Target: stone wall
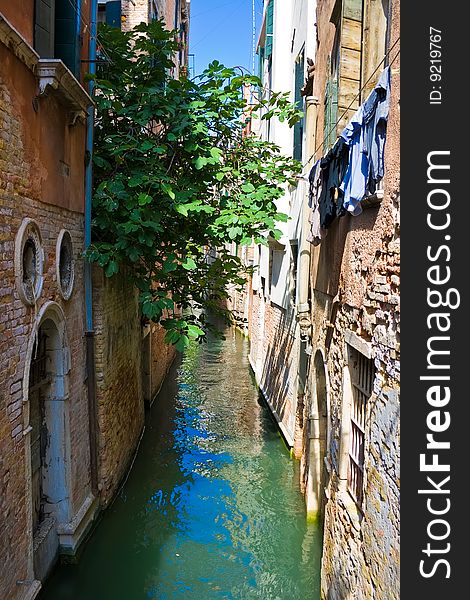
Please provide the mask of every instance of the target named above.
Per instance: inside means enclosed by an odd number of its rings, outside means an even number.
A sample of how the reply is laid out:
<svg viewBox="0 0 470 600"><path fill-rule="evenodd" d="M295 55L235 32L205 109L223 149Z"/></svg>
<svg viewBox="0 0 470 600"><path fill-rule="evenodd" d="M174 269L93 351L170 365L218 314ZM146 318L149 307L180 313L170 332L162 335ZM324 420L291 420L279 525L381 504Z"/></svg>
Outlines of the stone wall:
<svg viewBox="0 0 470 600"><path fill-rule="evenodd" d="M120 275L108 280L99 267L94 267L93 276L93 313L95 336L96 399L98 412L99 486L102 503L105 505L111 500L128 468L138 443L144 424L144 408L141 378L140 317L136 291L124 276Z"/></svg>
<svg viewBox="0 0 470 600"><path fill-rule="evenodd" d="M174 348L163 343L164 333L160 326L152 325L144 341L137 291L124 273L107 279L99 267L94 267L93 278L96 380L99 434L99 484L101 499L104 507L110 502L127 472L137 447L144 425L145 415L144 392L144 373L150 373L150 397L150 401L159 390L175 354ZM150 342L151 352L147 357L150 365L144 365L143 341Z"/></svg>
<svg viewBox="0 0 470 600"><path fill-rule="evenodd" d="M399 203L400 199L399 152L399 57L392 66L392 89L385 155L384 195L381 204L366 208L359 217L346 216L334 222L320 246L312 250L311 280L312 296L312 357L321 356L326 380L323 392L318 386L314 359L310 363L309 393L306 400L305 419L311 419L314 430L321 417L318 397L323 393L326 397L326 437L323 456L306 455L302 462L303 480L306 490L312 492L310 463L316 463L320 497L319 502L324 519L324 537L322 567L322 598L330 600L361 599L390 600L399 598L399 466L400 292ZM373 394L367 401L363 496L358 506L347 489L347 464L349 448L348 413L351 400L347 392L348 365L347 346L352 337L371 356L374 366ZM329 19L335 2L328 0L318 4L319 49L316 60L314 94L319 98L317 131L323 132L323 95L327 58L333 46L334 28ZM393 44L399 34L399 2L391 2L389 38ZM317 433L305 433L304 444L311 444Z"/></svg>
<svg viewBox="0 0 470 600"><path fill-rule="evenodd" d="M153 402L161 387L171 365L176 355L176 351L172 345L169 345L164 342L165 330L160 326L152 324L150 333L151 341L151 362L149 368L151 385L150 386L151 394L150 401Z"/></svg>
<svg viewBox="0 0 470 600"><path fill-rule="evenodd" d="M31 481L28 385L28 372L34 335L43 320L53 314L59 314L64 325L70 363L67 375L67 395L63 401L67 404L69 457L68 469L71 519L81 510L90 493L88 415L88 403L85 382L85 348L83 336L83 215L79 208L83 206L83 182L84 146L81 153L77 150L84 139L84 125L79 122L73 127L68 126L66 113L52 96L41 103L37 114L33 110L31 101L36 91L36 80L32 73L0 43L0 382L0 549L0 597L15 600L34 592L32 581L35 576L32 565L33 545L31 514ZM27 306L20 298L15 276L19 265L15 258L15 238L25 218L33 219L40 233L44 253L43 282L42 290L34 306ZM64 300L58 286L56 244L61 229L69 230L72 239L75 279L70 300ZM49 174L57 184L54 190L50 185ZM57 186L60 191L60 202L56 202Z"/></svg>
<svg viewBox="0 0 470 600"><path fill-rule="evenodd" d="M258 384L277 420L282 432L290 446L294 446L296 425L297 395L297 370L299 350L299 342L296 333L297 325L291 309L285 309L265 299L258 291L252 291L250 302L248 334L250 339L250 361Z"/></svg>
<svg viewBox="0 0 470 600"><path fill-rule="evenodd" d="M122 27L122 31L129 31L142 22L148 23L150 14L149 0L123 0L121 3Z"/></svg>

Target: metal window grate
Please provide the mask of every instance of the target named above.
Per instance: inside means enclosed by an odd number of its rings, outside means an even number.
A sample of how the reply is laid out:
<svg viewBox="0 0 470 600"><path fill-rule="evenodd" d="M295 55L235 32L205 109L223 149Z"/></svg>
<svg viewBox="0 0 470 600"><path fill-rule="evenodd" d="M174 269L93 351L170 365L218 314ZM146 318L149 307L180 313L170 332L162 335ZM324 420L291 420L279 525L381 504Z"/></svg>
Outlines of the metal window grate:
<svg viewBox="0 0 470 600"><path fill-rule="evenodd" d="M350 367L352 390L351 425L349 457L348 482L348 489L358 504L362 503L363 491L364 457L365 433L365 429L367 410L367 403L372 393L374 376L374 366L373 361L369 359L354 348L349 346Z"/></svg>

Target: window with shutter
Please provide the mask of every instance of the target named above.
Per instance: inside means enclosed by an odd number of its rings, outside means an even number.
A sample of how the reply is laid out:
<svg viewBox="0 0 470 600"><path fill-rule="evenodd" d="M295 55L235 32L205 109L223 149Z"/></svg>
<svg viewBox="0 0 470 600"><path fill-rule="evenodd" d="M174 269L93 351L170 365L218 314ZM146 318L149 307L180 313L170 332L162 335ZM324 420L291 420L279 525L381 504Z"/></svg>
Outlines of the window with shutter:
<svg viewBox="0 0 470 600"><path fill-rule="evenodd" d="M61 59L74 75L78 77L79 71L79 33L77 25L77 0L56 0L55 15L54 57Z"/></svg>
<svg viewBox="0 0 470 600"><path fill-rule="evenodd" d="M372 395L374 376L374 362L349 345L349 363L352 387L352 400L351 413L348 478L348 490L360 506L363 496L364 469L365 457L365 435L368 406L368 401Z"/></svg>
<svg viewBox="0 0 470 600"><path fill-rule="evenodd" d="M121 26L121 0L114 0L107 2L106 7L106 24L111 27L120 28Z"/></svg>
<svg viewBox="0 0 470 600"><path fill-rule="evenodd" d="M54 57L54 40L55 0L35 0L34 35L34 48L41 57L48 58Z"/></svg>
<svg viewBox="0 0 470 600"><path fill-rule="evenodd" d="M304 81L304 51L302 51L297 58L295 65L295 82L294 86L296 107L302 110L302 98L301 91ZM293 134L294 138L293 157L297 160L302 161L302 142L304 127L304 118L303 118L294 125Z"/></svg>
<svg viewBox="0 0 470 600"><path fill-rule="evenodd" d="M325 108L324 131L324 153L326 153L335 143L337 136L337 131L336 124L338 117L338 82L335 77L331 77L327 80L325 92Z"/></svg>
<svg viewBox="0 0 470 600"><path fill-rule="evenodd" d="M270 0L267 8L266 19L266 38L265 53L266 57L272 56L273 44L273 27L274 5L274 0Z"/></svg>

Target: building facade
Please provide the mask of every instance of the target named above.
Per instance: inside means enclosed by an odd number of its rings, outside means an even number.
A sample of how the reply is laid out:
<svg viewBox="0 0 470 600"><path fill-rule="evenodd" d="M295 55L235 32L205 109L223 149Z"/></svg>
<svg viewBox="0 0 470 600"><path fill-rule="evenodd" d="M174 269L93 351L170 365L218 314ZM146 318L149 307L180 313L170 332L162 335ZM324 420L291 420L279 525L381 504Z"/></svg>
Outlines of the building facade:
<svg viewBox="0 0 470 600"><path fill-rule="evenodd" d="M173 75L179 78L180 72L187 75L188 69L190 7L190 0L98 0L98 22L105 23L111 26L120 27L124 31L129 31L141 23L147 23L157 19L163 20L167 29L176 31L179 48L175 54Z"/></svg>
<svg viewBox="0 0 470 600"><path fill-rule="evenodd" d="M399 598L399 478L400 264L399 85L399 2L392 0L357 2L318 2L317 17L319 40L312 94L318 101L316 112L315 148L324 143L315 158L325 156L337 137L351 131L367 130L367 111L376 115L375 141L382 135L383 169L377 176L375 190L367 189L358 206L349 206L345 215L334 220L320 244L312 248L311 273L311 357L309 363L309 388L305 403L304 454L303 461L307 508L324 520L324 534L322 568L322 594L327 599L362 598ZM354 161L354 140L352 140L348 165ZM390 88L386 91L378 86L387 79ZM374 148L367 145L372 166Z"/></svg>
<svg viewBox="0 0 470 600"><path fill-rule="evenodd" d="M0 223L1 291L0 340L0 479L1 483L0 502L0 597L9 599L32 598L56 561L59 551L73 554L87 531L97 510L98 501L91 479L89 404L86 382L86 352L84 336L84 266L83 262L84 232L86 114L92 102L84 86L82 77L88 56L88 31L85 25L90 22L90 3L55 2L26 0L20 6L4 1L0 2Z"/></svg>
<svg viewBox="0 0 470 600"><path fill-rule="evenodd" d="M88 534L97 515L115 495L132 462L144 427L145 409L156 396L175 354L165 342L162 328L142 321L137 293L122 276L107 280L100 268L85 263L83 256L90 230L89 212L91 199L90 122L93 104L83 77L93 63L94 25L103 17L103 3L112 7L104 16L112 17L119 3L118 26L129 27L149 19L164 17L169 28L180 30L181 47L175 56L175 77L186 67L189 1L155 1L122 3L85 0L27 0L19 6L0 0L0 350L0 597L14 600L34 598L60 555L74 555Z"/></svg>
<svg viewBox="0 0 470 600"><path fill-rule="evenodd" d="M303 173L296 189L288 189L278 209L291 217L280 243L268 239L268 245L251 247L251 260L258 269L247 283L244 294L233 295L233 306L250 339L250 358L256 379L294 455L301 458L301 486L305 494L308 518L321 523L324 531L322 565L322 599L339 600L362 598L389 599L399 597L399 437L400 314L399 39L399 0L303 0L293 1L266 0L258 47L264 92L290 90L291 98L303 108L304 118L291 131L281 124L266 125L255 133L273 141L302 163Z"/></svg>
<svg viewBox="0 0 470 600"><path fill-rule="evenodd" d="M257 269L247 288L246 318L250 340L250 360L257 382L277 421L287 443L293 450L296 456L300 456L302 439L300 424L303 412L302 403L306 372L301 352L304 342L296 315L298 305L307 302L303 296L308 289L306 281L297 281L298 263L306 260L301 225L306 184L302 182L296 187L286 187L285 195L278 203L278 210L291 216L290 222L278 224L283 234L280 240L269 239L267 245L258 245L250 250L250 259ZM293 93L292 100L302 105L300 90L307 58L315 57L315 1L297 1L281 2L271 0L264 3L263 19L258 44L259 67L262 84L260 94L267 97L272 90ZM305 118L292 130L286 123L261 121L253 124L253 133L277 144L286 155L291 155L301 161L306 150Z"/></svg>

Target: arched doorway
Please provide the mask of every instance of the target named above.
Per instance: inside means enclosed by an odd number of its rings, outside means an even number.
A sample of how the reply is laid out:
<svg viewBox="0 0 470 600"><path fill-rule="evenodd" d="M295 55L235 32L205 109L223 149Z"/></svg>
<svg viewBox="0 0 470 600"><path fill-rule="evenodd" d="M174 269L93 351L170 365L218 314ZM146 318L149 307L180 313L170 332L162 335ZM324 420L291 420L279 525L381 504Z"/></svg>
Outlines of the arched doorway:
<svg viewBox="0 0 470 600"><path fill-rule="evenodd" d="M326 371L322 353L318 350L314 358L313 380L313 391L310 409L308 435L308 460L306 494L307 511L310 518L319 519L323 516L324 500L325 496L324 492L327 479L325 463L327 444L328 418L328 401Z"/></svg>
<svg viewBox="0 0 470 600"><path fill-rule="evenodd" d="M57 558L59 546L58 527L70 521L70 504L69 483L70 445L68 393L67 381L70 361L65 332L65 323L62 312L59 307L54 306L37 317L38 325L32 338L28 354L29 359L25 376L27 380L27 398L29 406L30 468L31 514L33 542L33 565L35 578L44 579Z"/></svg>

